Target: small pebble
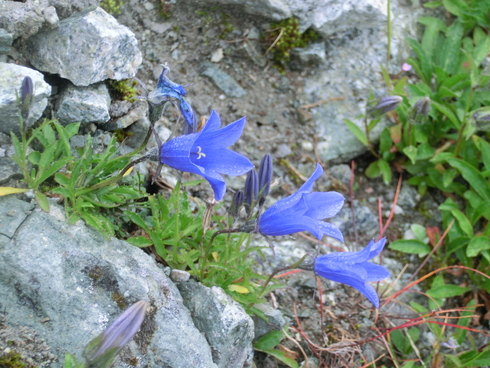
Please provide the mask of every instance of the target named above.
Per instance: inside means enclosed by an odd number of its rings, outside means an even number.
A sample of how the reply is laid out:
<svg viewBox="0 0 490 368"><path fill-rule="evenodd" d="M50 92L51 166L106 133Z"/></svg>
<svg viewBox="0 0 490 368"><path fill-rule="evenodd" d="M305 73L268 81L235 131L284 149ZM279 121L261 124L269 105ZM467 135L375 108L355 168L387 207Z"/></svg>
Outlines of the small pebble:
<svg viewBox="0 0 490 368"><path fill-rule="evenodd" d="M146 2L145 4L144 2L144 6L147 11L150 11L154 9L154 5L150 2Z"/></svg>
<svg viewBox="0 0 490 368"><path fill-rule="evenodd" d="M218 99L221 100L225 100L226 99L226 95L222 94L220 95L219 95Z"/></svg>
<svg viewBox="0 0 490 368"><path fill-rule="evenodd" d="M170 279L175 282L185 282L189 280L190 276L191 275L187 272L182 270L173 269L170 274Z"/></svg>
<svg viewBox="0 0 490 368"><path fill-rule="evenodd" d="M224 49L220 48L218 49L212 53L211 58L211 62L217 63L221 61L222 60L224 55L223 54L223 50Z"/></svg>
<svg viewBox="0 0 490 368"><path fill-rule="evenodd" d="M303 140L301 143L301 145L302 149L308 152L312 152L314 149L313 143L309 141Z"/></svg>

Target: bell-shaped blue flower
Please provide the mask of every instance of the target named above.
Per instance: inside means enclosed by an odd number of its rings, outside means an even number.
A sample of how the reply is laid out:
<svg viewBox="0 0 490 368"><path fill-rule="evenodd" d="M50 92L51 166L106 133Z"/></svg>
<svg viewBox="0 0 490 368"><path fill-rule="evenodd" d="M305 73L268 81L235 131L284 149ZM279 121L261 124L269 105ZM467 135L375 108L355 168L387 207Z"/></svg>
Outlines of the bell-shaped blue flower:
<svg viewBox="0 0 490 368"><path fill-rule="evenodd" d="M194 173L202 176L209 182L212 187L214 194L216 200L221 200L225 194L226 188L226 184L221 174L236 176L244 174L251 170L254 166L249 159L237 153L226 148L235 143L241 135L245 125L246 121L245 117L238 120L219 130L221 122L217 113L213 110L206 124L201 132L179 136L163 144L160 151L160 162L181 171Z"/></svg>
<svg viewBox="0 0 490 368"><path fill-rule="evenodd" d="M344 202L344 198L340 193L334 192L311 192L315 181L322 175L323 169L318 163L315 171L309 179L301 186L297 192L290 196L278 201L264 212L260 217L258 223L258 231L264 235L277 236L291 234L303 231L309 231L320 240L325 235L343 241L343 236L339 229L334 225L322 220L332 217L339 212L342 207Z"/></svg>
<svg viewBox="0 0 490 368"><path fill-rule="evenodd" d="M317 257L314 264L314 269L317 274L327 279L345 284L354 287L370 300L377 309L379 306L379 299L375 289L367 282L374 282L382 280L390 276L389 271L383 266L368 262L368 261L381 253L386 242L386 238L383 238L375 243L372 239L363 250L356 252L338 252Z"/></svg>

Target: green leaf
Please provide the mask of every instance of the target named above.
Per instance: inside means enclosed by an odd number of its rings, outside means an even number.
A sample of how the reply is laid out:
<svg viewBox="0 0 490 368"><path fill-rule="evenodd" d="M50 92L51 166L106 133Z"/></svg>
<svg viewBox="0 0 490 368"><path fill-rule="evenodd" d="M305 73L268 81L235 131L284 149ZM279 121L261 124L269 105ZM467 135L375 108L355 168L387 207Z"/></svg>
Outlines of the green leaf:
<svg viewBox="0 0 490 368"><path fill-rule="evenodd" d="M450 75L455 73L457 69L459 60L461 41L463 37L464 28L462 23L457 19L449 28L446 34L446 39L442 45L441 56L441 62L440 66L450 74Z"/></svg>
<svg viewBox="0 0 490 368"><path fill-rule="evenodd" d="M366 136L364 132L355 124L349 120L348 119L344 119L344 121L347 126L359 141L366 146L368 146L368 141Z"/></svg>
<svg viewBox="0 0 490 368"><path fill-rule="evenodd" d="M487 36L484 40L484 41L479 43L475 48L473 53L473 57L477 66L479 66L483 61L487 55L490 48L490 36Z"/></svg>
<svg viewBox="0 0 490 368"><path fill-rule="evenodd" d="M461 124L459 120L455 114L447 107L434 101L431 101L431 105L433 105L436 109L447 117L453 124L454 128L459 129L461 128Z"/></svg>
<svg viewBox="0 0 490 368"><path fill-rule="evenodd" d="M51 165L38 177L39 183L43 182L56 173L69 162L72 160L72 157L64 157L56 161Z"/></svg>
<svg viewBox="0 0 490 368"><path fill-rule="evenodd" d="M28 160L34 165L39 165L40 160L41 156L40 152L36 151L32 151L28 156Z"/></svg>
<svg viewBox="0 0 490 368"><path fill-rule="evenodd" d="M268 350L272 349L280 343L284 337L284 333L282 331L278 330L274 330L262 336L256 343L255 341L254 345L253 345L255 349Z"/></svg>
<svg viewBox="0 0 490 368"><path fill-rule="evenodd" d="M461 175L482 198L486 200L490 200L490 186L489 184L477 169L462 160L454 158L448 158L447 161L450 165L460 171Z"/></svg>
<svg viewBox="0 0 490 368"><path fill-rule="evenodd" d="M471 288L469 287L463 287L455 285L447 284L449 285L443 285L435 287L427 291L427 295L428 295L434 298L441 299L448 298L456 296L459 296L471 290Z"/></svg>
<svg viewBox="0 0 490 368"><path fill-rule="evenodd" d="M486 236L476 236L471 239L471 240L466 250L466 253L468 257L474 257L478 255L481 251L485 250L490 249L490 239Z"/></svg>
<svg viewBox="0 0 490 368"><path fill-rule="evenodd" d="M486 366L490 365L490 351L486 351L484 352L483 352L476 357L476 359L471 362L471 366L476 367L488 367Z"/></svg>
<svg viewBox="0 0 490 368"><path fill-rule="evenodd" d="M458 224L466 235L471 236L469 237L473 236L473 228L470 221L469 220L460 210L456 209L451 209L451 214L455 217Z"/></svg>
<svg viewBox="0 0 490 368"><path fill-rule="evenodd" d="M413 301L410 301L409 303L412 308L418 313L423 314L427 313L428 311L425 307L418 303Z"/></svg>
<svg viewBox="0 0 490 368"><path fill-rule="evenodd" d="M286 356L286 354L282 351L273 349L271 350L265 350L255 349L257 350L268 354L276 358L289 367L294 368L298 368L299 366L297 362L293 359Z"/></svg>
<svg viewBox="0 0 490 368"><path fill-rule="evenodd" d="M379 160L373 162L366 168L365 173L365 175L369 178L375 178L381 175L381 172L379 168Z"/></svg>
<svg viewBox="0 0 490 368"><path fill-rule="evenodd" d="M423 80L426 84L430 84L431 79L432 75L432 64L430 58L426 53L421 44L415 40L407 37L406 41L414 50L418 57L420 61L420 66L422 74L421 76Z"/></svg>
<svg viewBox="0 0 490 368"><path fill-rule="evenodd" d="M444 187L448 187L451 184L458 173L458 171L454 169L449 169L445 171L443 175L443 185Z"/></svg>
<svg viewBox="0 0 490 368"><path fill-rule="evenodd" d="M38 203L43 211L48 212L49 212L49 207L50 209L49 203L46 196L42 193L40 192L36 192L35 198Z"/></svg>
<svg viewBox="0 0 490 368"><path fill-rule="evenodd" d="M127 242L140 248L148 247L149 246L153 245L153 242L150 240L142 236L137 236L139 237L131 237L126 240Z"/></svg>
<svg viewBox="0 0 490 368"><path fill-rule="evenodd" d="M386 160L382 159L379 159L378 161L378 165L381 173L383 177L383 180L386 185L390 183L392 176L391 170L389 165Z"/></svg>
<svg viewBox="0 0 490 368"><path fill-rule="evenodd" d="M390 249L402 252L404 253L415 254L419 255L421 257L430 253L431 249L429 246L419 240L411 239L400 239L402 240L397 240L391 243L389 246Z"/></svg>
<svg viewBox="0 0 490 368"><path fill-rule="evenodd" d="M463 0L442 0L443 4L447 11L448 11L456 16L460 16L463 15L468 6Z"/></svg>
<svg viewBox="0 0 490 368"><path fill-rule="evenodd" d="M482 139L480 142L481 146L481 151L482 155L481 157L486 170L490 170L490 143Z"/></svg>
<svg viewBox="0 0 490 368"><path fill-rule="evenodd" d="M423 3L423 7L427 8L432 9L442 6L442 2L440 1L431 1L424 4Z"/></svg>
<svg viewBox="0 0 490 368"><path fill-rule="evenodd" d="M417 149L416 147L411 145L404 148L403 149L403 153L411 160L412 164L415 164L417 160Z"/></svg>

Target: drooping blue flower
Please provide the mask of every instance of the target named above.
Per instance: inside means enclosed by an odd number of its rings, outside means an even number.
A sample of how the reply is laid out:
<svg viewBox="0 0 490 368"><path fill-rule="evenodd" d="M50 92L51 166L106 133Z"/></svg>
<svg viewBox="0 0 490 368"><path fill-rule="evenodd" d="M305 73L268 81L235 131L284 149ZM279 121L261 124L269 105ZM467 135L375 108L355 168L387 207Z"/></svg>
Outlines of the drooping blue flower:
<svg viewBox="0 0 490 368"><path fill-rule="evenodd" d="M169 67L165 65L163 65L163 69L161 74L157 83L157 89L164 90L170 89L174 91L178 94L182 96L185 96L187 92L186 91L183 86L172 81L166 76L170 71Z"/></svg>
<svg viewBox="0 0 490 368"><path fill-rule="evenodd" d="M249 159L237 153L226 148L235 143L241 135L246 122L246 117L242 118L219 130L221 123L220 119L217 113L213 110L206 124L203 128L201 132L179 136L165 143L160 150L160 162L181 171L194 173L202 176L209 182L212 187L214 194L216 200L221 200L225 194L226 188L226 184L221 174L236 176L244 174L251 170L254 166Z"/></svg>
<svg viewBox="0 0 490 368"><path fill-rule="evenodd" d="M381 253L386 242L386 238L383 238L375 243L372 239L363 250L356 252L339 252L323 255L316 258L314 265L314 269L317 274L327 279L345 284L354 287L367 297L377 309L379 306L379 299L375 289L367 282L374 282L382 280L390 276L389 271L383 266L368 262L368 261Z"/></svg>
<svg viewBox="0 0 490 368"><path fill-rule="evenodd" d="M325 235L343 241L343 236L339 229L334 225L322 220L332 217L339 212L342 207L344 202L344 198L340 193L334 192L311 192L315 181L322 175L323 171L321 166L317 164L316 169L310 178L301 186L297 192L290 196L278 201L264 212L260 217L258 223L258 231L264 235L277 236L291 234L303 231L308 231L315 235L319 240Z"/></svg>

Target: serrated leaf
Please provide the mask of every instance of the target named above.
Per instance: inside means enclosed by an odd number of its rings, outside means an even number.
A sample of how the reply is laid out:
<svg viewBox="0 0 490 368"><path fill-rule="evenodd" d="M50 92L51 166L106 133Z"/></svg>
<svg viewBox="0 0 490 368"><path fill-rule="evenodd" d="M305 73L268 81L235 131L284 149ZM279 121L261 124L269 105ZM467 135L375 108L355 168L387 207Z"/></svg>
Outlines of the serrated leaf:
<svg viewBox="0 0 490 368"><path fill-rule="evenodd" d="M485 250L490 249L490 239L486 236L476 236L471 239L471 240L466 250L466 253L468 257L474 257L478 255L481 251Z"/></svg>
<svg viewBox="0 0 490 368"><path fill-rule="evenodd" d="M455 73L457 69L459 60L460 51L461 43L461 39L463 38L464 28L460 21L456 20L449 28L446 34L446 39L442 45L441 56L441 67L449 73L450 75Z"/></svg>
<svg viewBox="0 0 490 368"><path fill-rule="evenodd" d="M404 253L415 254L422 256L429 254L431 250L429 246L419 240L413 239L400 239L402 240L397 240L391 243L388 247L393 250L399 251Z"/></svg>
<svg viewBox="0 0 490 368"><path fill-rule="evenodd" d="M360 142L366 146L368 146L368 141L366 136L364 132L355 124L349 120L348 119L344 119L345 124L346 124L349 129Z"/></svg>
<svg viewBox="0 0 490 368"><path fill-rule="evenodd" d="M458 170L466 181L468 181L473 189L485 200L490 200L490 185L477 169L470 165L466 162L460 159L452 158L448 158L447 161L450 165Z"/></svg>
<svg viewBox="0 0 490 368"><path fill-rule="evenodd" d="M469 287L463 287L456 285L446 284L448 285L443 285L435 287L427 291L427 295L428 295L434 298L440 299L451 298L449 297L459 296L471 290L471 288Z"/></svg>
<svg viewBox="0 0 490 368"><path fill-rule="evenodd" d="M0 196L3 196L11 194L23 193L29 191L29 189L18 188L8 187L0 187Z"/></svg>
<svg viewBox="0 0 490 368"><path fill-rule="evenodd" d="M43 211L48 212L50 208L49 203L46 196L42 193L41 192L37 192L35 196L36 200Z"/></svg>

